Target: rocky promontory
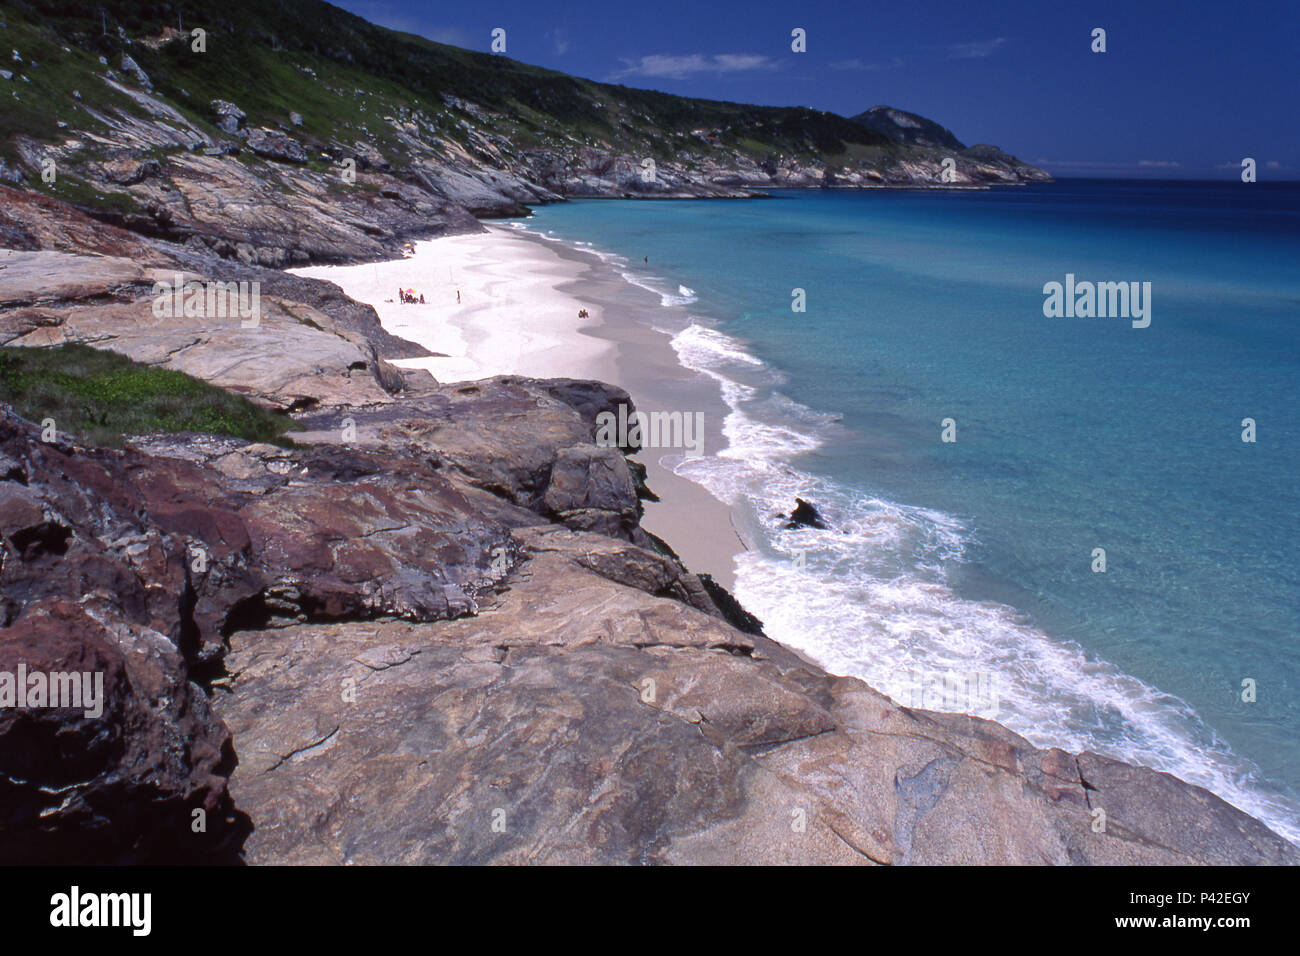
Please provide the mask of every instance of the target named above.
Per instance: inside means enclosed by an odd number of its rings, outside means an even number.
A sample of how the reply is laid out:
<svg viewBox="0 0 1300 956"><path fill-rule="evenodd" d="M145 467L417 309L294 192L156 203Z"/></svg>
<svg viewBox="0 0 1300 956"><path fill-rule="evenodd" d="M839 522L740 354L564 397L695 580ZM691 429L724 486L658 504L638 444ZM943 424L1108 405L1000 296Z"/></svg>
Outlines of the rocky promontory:
<svg viewBox="0 0 1300 956"><path fill-rule="evenodd" d="M211 251L105 226L59 201L5 189L0 219L0 336L9 350L87 345L218 386L297 423L281 444L175 431L127 436L120 447L95 447L67 430L0 406L0 670L93 671L105 675L102 714L55 708L0 708L0 861L37 863L923 863L1272 864L1300 862L1300 852L1251 817L1177 778L1099 756L1039 748L989 720L906 708L858 680L835 676L769 639L640 527L639 483L622 451L596 444L596 417L632 399L605 383L504 377L453 385L388 364L419 349L384 333L372 309L346 299L333 286L242 263L264 282L262 322L159 317L152 308L158 276L229 279L229 261Z"/></svg>
<svg viewBox="0 0 1300 956"><path fill-rule="evenodd" d="M28 0L3 21L14 67L0 83L6 122L0 130L0 183L19 185L71 203L97 219L244 265L271 267L395 258L408 238L479 230L478 218L525 215L531 205L584 197L658 199L755 197L772 188L877 187L970 188L1051 180L1048 174L992 147L965 148L955 139L899 135L900 123L944 128L903 111L886 110L886 123L873 110L851 120L825 111L691 99L597 82L395 33L316 0L293 0L271 5L250 0L192 0L184 19L206 31L201 49L153 4L125 0L100 13L48 0Z"/></svg>

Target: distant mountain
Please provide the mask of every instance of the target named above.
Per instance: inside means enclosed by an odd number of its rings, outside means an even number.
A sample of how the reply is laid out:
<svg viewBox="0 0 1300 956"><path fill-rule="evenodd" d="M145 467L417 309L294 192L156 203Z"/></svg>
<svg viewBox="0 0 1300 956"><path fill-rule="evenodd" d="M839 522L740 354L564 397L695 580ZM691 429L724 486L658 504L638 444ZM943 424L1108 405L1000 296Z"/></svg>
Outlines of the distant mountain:
<svg viewBox="0 0 1300 956"><path fill-rule="evenodd" d="M890 142L941 148L961 151L966 148L947 128L916 114L882 105L878 105L851 118L853 122L887 137Z"/></svg>
<svg viewBox="0 0 1300 956"><path fill-rule="evenodd" d="M142 0L70 3L65 0L11 0L0 8L7 51L0 77L0 180L47 192L113 224L265 265L362 259L393 253L408 236L474 227L472 217L522 215L526 206L571 197L679 198L748 196L768 187L942 185L942 161L955 158L955 184L1016 183L1051 178L999 152L956 152L930 130L947 131L918 117L927 135L907 137L912 114L892 110L876 125L813 109L758 106L688 98L597 82L384 29L319 0L187 0L181 5ZM53 182L41 172L51 161L58 172ZM201 52L192 32L205 30Z"/></svg>

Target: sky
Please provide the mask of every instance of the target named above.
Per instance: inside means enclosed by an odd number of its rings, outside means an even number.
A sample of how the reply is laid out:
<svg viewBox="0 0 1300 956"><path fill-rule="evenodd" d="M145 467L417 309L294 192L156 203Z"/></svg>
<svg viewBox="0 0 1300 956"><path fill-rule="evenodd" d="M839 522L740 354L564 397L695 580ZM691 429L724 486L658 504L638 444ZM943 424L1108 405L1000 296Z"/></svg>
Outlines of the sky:
<svg viewBox="0 0 1300 956"><path fill-rule="evenodd" d="M508 57L592 79L684 95L770 105L808 106L849 116L883 103L939 121L966 144L990 143L1060 176L1237 178L1244 157L1256 159L1258 180L1300 180L1300 0L1079 2L1048 0L971 3L962 0L829 2L626 0L474 0L461 4L415 0L335 0L335 4L383 26L471 49L489 52L494 28L504 29ZM794 29L806 32L806 52L791 50ZM1096 28L1105 29L1105 53L1091 51Z"/></svg>

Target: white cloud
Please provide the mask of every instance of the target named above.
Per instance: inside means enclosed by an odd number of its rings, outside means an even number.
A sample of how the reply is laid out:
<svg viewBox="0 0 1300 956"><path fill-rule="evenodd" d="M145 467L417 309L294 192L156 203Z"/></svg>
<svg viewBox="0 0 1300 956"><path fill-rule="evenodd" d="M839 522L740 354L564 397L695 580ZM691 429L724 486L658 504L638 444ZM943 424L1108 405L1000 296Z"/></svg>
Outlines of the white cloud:
<svg viewBox="0 0 1300 956"><path fill-rule="evenodd" d="M729 53L712 55L692 54L674 55L660 54L648 55L635 59L623 59L624 68L613 73L610 78L617 79L632 76L659 78L683 79L703 73L727 73L775 69L780 64L765 55L746 53Z"/></svg>
<svg viewBox="0 0 1300 956"><path fill-rule="evenodd" d="M1242 168L1241 160L1236 160L1219 164L1214 167L1216 169L1231 169L1238 170ZM1273 160L1269 160L1261 164L1267 169L1284 169L1288 168L1279 161Z"/></svg>
<svg viewBox="0 0 1300 956"><path fill-rule="evenodd" d="M1072 160L1057 160L1041 157L1033 161L1036 165L1046 168L1087 171L1087 170L1136 171L1140 169L1179 169L1183 166L1180 162L1168 160L1141 160L1137 162L1119 162Z"/></svg>
<svg viewBox="0 0 1300 956"><path fill-rule="evenodd" d="M1008 38L1002 37L989 40L955 44L947 46L950 57L954 59L987 57L991 55L1008 42Z"/></svg>
<svg viewBox="0 0 1300 956"><path fill-rule="evenodd" d="M549 31L547 35L552 42L554 51L556 55L563 55L567 53L570 47L570 42L567 29L563 27L558 27L553 30Z"/></svg>
<svg viewBox="0 0 1300 956"><path fill-rule="evenodd" d="M884 62L867 62L857 58L831 62L830 67L835 70L854 71L879 71L897 68L903 66L903 60L899 57L895 56Z"/></svg>

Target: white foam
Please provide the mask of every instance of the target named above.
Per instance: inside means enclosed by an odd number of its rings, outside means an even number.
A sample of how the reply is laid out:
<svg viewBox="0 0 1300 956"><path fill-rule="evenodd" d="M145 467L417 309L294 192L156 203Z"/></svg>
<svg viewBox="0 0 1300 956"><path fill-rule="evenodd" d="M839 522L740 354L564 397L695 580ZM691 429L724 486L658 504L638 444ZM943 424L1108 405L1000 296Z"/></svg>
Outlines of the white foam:
<svg viewBox="0 0 1300 956"><path fill-rule="evenodd" d="M947 584L950 573L965 560L975 534L965 521L938 511L899 504L850 489L792 466L791 461L825 442L819 432L836 421L771 390L742 384L734 378L760 372L766 383L774 380L767 366L736 339L696 323L671 340L682 364L716 380L730 409L722 430L729 443L718 455L684 461L674 471L702 485L722 501L746 510L751 550L737 557L736 596L764 622L767 635L812 657L833 673L855 676L906 704L956 712L974 712L969 700L915 699L916 674L986 675L998 686L996 709L978 714L1006 725L1038 746L1094 751L1170 773L1209 790L1265 822L1288 839L1300 842L1300 809L1268 790L1255 767L1241 758L1185 703L1085 652L1078 644L1053 639L1010 606L964 599ZM833 531L783 528L796 496L815 501Z"/></svg>
<svg viewBox="0 0 1300 956"><path fill-rule="evenodd" d="M1077 644L1059 641L1026 623L1015 609L991 602L972 602L957 595L939 578L947 559L916 572L890 573L888 563L866 557L860 530L853 540L835 540L834 533L805 530L775 535L770 552L749 551L738 558L736 596L762 620L770 637L807 653L832 672L858 677L904 704L964 713L974 709L961 700L915 700L916 674L990 674L997 688L997 707L979 714L999 722L1041 747L1055 746L1072 751L1092 750L1169 773L1207 789L1261 819L1292 841L1300 839L1296 808L1261 788L1258 771L1240 758L1183 702L1088 654ZM900 516L881 514L872 547L892 551L930 536L913 528L888 526ZM805 550L806 571L794 568L796 551Z"/></svg>
<svg viewBox="0 0 1300 956"><path fill-rule="evenodd" d="M1072 751L1092 750L1169 773L1207 789L1261 819L1290 840L1300 840L1298 809L1263 788L1257 769L1242 759L1183 702L1087 653L1078 644L1053 639L1008 605L964 599L947 584L950 573L964 561L974 537L968 525L953 516L856 493L781 462L781 443L748 436L717 456L683 462L675 472L702 484L723 501L749 510L743 519L754 547L737 558L735 596L764 623L768 636L808 654L833 673L858 677L905 704L955 712L973 712L1002 723L1040 747L1057 746ZM982 711L961 700L915 700L915 674L989 675L999 690L996 710ZM832 530L784 529L785 516L797 496L814 501Z"/></svg>
<svg viewBox="0 0 1300 956"><path fill-rule="evenodd" d="M1266 789L1256 768L1242 759L1183 702L1085 652L1078 644L1054 639L1009 606L965 599L948 585L949 575L965 558L975 538L973 529L957 517L868 495L798 469L791 462L822 446L840 416L813 411L773 390L785 376L749 352L741 341L697 322L680 331L666 330L682 365L716 380L730 410L722 426L728 445L718 455L680 460L672 470L704 486L721 501L736 506L753 547L737 558L736 597L763 621L768 635L811 656L833 673L856 676L908 705L916 673L989 674L997 680L996 708L980 714L1000 722L1037 745L1098 752L1167 772L1203 787L1258 818L1292 841L1300 842L1300 809ZM627 267L626 257L583 247L620 272L625 281L658 295L664 307L696 302L695 291L679 285L676 296ZM784 529L785 517L797 496L814 501L833 530ZM931 699L920 702L932 709L972 712L972 707Z"/></svg>
<svg viewBox="0 0 1300 956"><path fill-rule="evenodd" d="M693 323L674 337L671 343L685 367L708 372L717 371L720 366L726 363L737 363L753 366L764 366L763 362L746 351L737 340L704 325Z"/></svg>
<svg viewBox="0 0 1300 956"><path fill-rule="evenodd" d="M694 292L684 285L679 285L676 293L665 291L661 286L663 282L662 278L657 276L646 276L628 269L622 269L619 274L626 282L659 296L661 305L667 308L690 304L698 300Z"/></svg>

